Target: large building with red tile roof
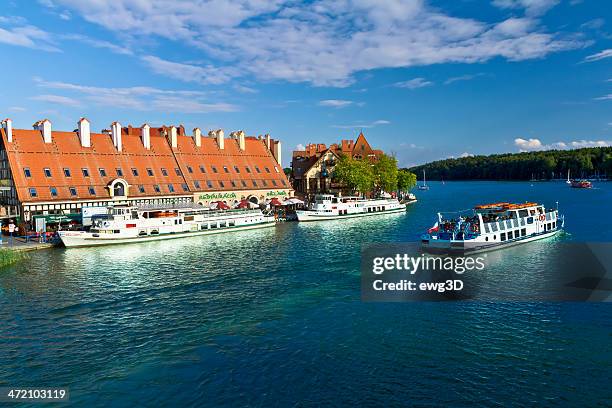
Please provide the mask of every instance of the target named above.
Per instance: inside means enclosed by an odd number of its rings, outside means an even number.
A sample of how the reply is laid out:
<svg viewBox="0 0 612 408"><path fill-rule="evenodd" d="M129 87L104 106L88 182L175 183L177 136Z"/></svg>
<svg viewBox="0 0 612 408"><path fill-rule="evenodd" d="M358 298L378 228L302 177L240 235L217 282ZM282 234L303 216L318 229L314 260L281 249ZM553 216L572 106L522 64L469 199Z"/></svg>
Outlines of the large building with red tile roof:
<svg viewBox="0 0 612 408"><path fill-rule="evenodd" d="M295 191L303 195L308 195L323 192L328 192L333 191L333 187L331 183L331 174L338 159L343 155L352 157L354 159L368 159L375 162L383 153L382 150L373 149L361 131L356 140L342 140L337 144L333 144L328 147L324 144L308 144L304 150L299 150L293 151L291 166L292 170L293 187Z"/></svg>
<svg viewBox="0 0 612 408"><path fill-rule="evenodd" d="M245 198L257 203L272 197L290 196L293 192L281 166L281 142L268 137L254 137L245 135L244 131L232 132L227 138L222 130L212 131L205 135L197 128L188 136L182 126L151 127L146 124L140 127L122 127L117 121L101 133L92 133L88 119L82 118L74 131L55 131L47 119L35 123L32 129L14 129L11 119L3 120L0 132L0 204L3 216L29 221L36 216L73 216L80 213L83 207L124 204L143 205L155 205L197 202L204 205L221 200L231 204Z"/></svg>

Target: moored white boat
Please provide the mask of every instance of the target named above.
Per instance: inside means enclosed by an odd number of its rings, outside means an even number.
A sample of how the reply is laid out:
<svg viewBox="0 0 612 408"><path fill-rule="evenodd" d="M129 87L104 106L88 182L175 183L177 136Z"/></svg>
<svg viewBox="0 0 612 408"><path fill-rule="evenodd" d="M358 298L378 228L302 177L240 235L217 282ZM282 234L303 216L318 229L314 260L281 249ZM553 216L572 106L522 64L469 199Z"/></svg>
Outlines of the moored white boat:
<svg viewBox="0 0 612 408"><path fill-rule="evenodd" d="M93 220L92 227L89 231L59 231L59 236L63 244L67 247L76 247L131 243L211 234L275 226L274 217L263 214L260 209L212 210L198 206L182 207L143 207L117 206L108 208L108 213Z"/></svg>
<svg viewBox="0 0 612 408"><path fill-rule="evenodd" d="M512 204L508 203L495 203L476 206L471 215L446 218L442 213L438 213L438 221L421 238L422 247L429 252L436 253L469 253L497 249L553 236L562 230L564 223L564 217L558 213L558 209L547 209L542 205L535 203Z"/></svg>
<svg viewBox="0 0 612 408"><path fill-rule="evenodd" d="M331 195L317 195L314 202L309 205L307 209L303 210L296 210L297 217L299 222L312 221L319 221L369 216L386 213L392 213L401 212L406 210L406 205L401 203L395 198L364 199L364 198L348 196L344 197L338 197Z"/></svg>

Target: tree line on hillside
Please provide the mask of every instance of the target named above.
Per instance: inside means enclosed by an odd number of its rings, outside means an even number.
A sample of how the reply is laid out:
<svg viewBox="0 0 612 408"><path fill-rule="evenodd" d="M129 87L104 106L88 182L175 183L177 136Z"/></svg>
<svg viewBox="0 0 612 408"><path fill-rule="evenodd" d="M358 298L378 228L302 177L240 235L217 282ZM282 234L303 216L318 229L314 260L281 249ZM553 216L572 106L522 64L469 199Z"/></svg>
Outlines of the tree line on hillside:
<svg viewBox="0 0 612 408"><path fill-rule="evenodd" d="M569 169L573 179L590 177L596 175L601 177L612 176L612 147L597 147L572 150L559 150L498 154L486 156L472 156L454 159L441 160L410 168L407 170L420 175L424 169L428 180L519 180L565 178Z"/></svg>
<svg viewBox="0 0 612 408"><path fill-rule="evenodd" d="M338 162L335 166L332 172L332 180L342 184L352 192L358 192L363 194L385 192L395 192L406 193L416 185L416 175L405 169L398 170L397 160L393 157L383 154L373 163L366 159L354 159L345 155L341 156Z"/></svg>

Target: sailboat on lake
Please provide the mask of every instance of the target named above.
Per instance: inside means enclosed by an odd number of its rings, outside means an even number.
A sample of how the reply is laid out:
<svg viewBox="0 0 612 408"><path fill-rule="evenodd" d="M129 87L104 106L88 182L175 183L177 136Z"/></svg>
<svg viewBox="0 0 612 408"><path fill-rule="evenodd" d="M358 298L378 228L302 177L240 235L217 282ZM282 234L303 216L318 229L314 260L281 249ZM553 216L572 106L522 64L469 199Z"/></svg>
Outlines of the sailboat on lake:
<svg viewBox="0 0 612 408"><path fill-rule="evenodd" d="M566 184L571 184L572 182L570 178L570 169L568 169L568 173L567 177Z"/></svg>
<svg viewBox="0 0 612 408"><path fill-rule="evenodd" d="M420 190L429 190L429 187L426 182L426 177L425 170L423 170L423 184L419 185L418 188Z"/></svg>

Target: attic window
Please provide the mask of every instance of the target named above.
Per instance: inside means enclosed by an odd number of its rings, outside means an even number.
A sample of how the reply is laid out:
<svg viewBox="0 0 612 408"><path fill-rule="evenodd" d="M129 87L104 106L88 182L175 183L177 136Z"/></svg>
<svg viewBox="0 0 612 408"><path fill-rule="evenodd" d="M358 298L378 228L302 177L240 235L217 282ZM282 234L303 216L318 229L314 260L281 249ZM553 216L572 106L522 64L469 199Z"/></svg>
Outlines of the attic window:
<svg viewBox="0 0 612 408"><path fill-rule="evenodd" d="M57 190L55 187L50 187L50 193L52 197L56 197L58 195Z"/></svg>
<svg viewBox="0 0 612 408"><path fill-rule="evenodd" d="M181 172L179 168L175 168L175 172L177 176L181 176Z"/></svg>
<svg viewBox="0 0 612 408"><path fill-rule="evenodd" d="M37 197L37 192L36 188L30 188L29 191L31 197Z"/></svg>
<svg viewBox="0 0 612 408"><path fill-rule="evenodd" d="M223 166L223 168L225 172L226 173L230 173L230 172L227 166Z"/></svg>
<svg viewBox="0 0 612 408"><path fill-rule="evenodd" d="M231 180L231 184L234 188L237 187L236 182L233 180Z"/></svg>
<svg viewBox="0 0 612 408"><path fill-rule="evenodd" d="M199 181L195 180L197 181L194 181L194 185L196 189L200 189L200 185Z"/></svg>
<svg viewBox="0 0 612 408"><path fill-rule="evenodd" d="M275 186L277 186L277 184L276 180L272 180L272 184Z"/></svg>
<svg viewBox="0 0 612 408"><path fill-rule="evenodd" d="M201 173L206 173L206 171L204 165L200 165L199 168Z"/></svg>
<svg viewBox="0 0 612 408"><path fill-rule="evenodd" d="M240 173L240 170L238 166L234 166L234 168L236 172L236 173Z"/></svg>
<svg viewBox="0 0 612 408"><path fill-rule="evenodd" d="M189 190L188 185L184 183L181 185L183 190L184 191L188 192Z"/></svg>
<svg viewBox="0 0 612 408"><path fill-rule="evenodd" d="M267 167L265 167L266 172L269 173L270 173L270 169Z"/></svg>
<svg viewBox="0 0 612 408"><path fill-rule="evenodd" d="M215 166L211 166L213 171L213 173L218 173L218 171L216 167Z"/></svg>
<svg viewBox="0 0 612 408"><path fill-rule="evenodd" d="M99 168L99 173L101 177L105 177L107 176L106 172L104 168Z"/></svg>
<svg viewBox="0 0 612 408"><path fill-rule="evenodd" d="M154 191L158 193L160 193L160 187L161 186L157 185L152 186L154 187Z"/></svg>
<svg viewBox="0 0 612 408"><path fill-rule="evenodd" d="M69 191L71 196L75 196L77 195L77 191L75 187L69 187Z"/></svg>
<svg viewBox="0 0 612 408"><path fill-rule="evenodd" d="M246 180L241 180L241 183L243 187L247 187L247 185L245 181Z"/></svg>
<svg viewBox="0 0 612 408"><path fill-rule="evenodd" d="M274 167L276 173L279 173L279 170L277 166Z"/></svg>
<svg viewBox="0 0 612 408"><path fill-rule="evenodd" d="M147 172L148 176L154 176L153 170L151 168L147 168Z"/></svg>
<svg viewBox="0 0 612 408"><path fill-rule="evenodd" d="M63 170L65 177L71 177L71 173L69 168L64 168Z"/></svg>
<svg viewBox="0 0 612 408"><path fill-rule="evenodd" d="M208 180L207 179L207 184L208 188L213 188L213 184L212 181Z"/></svg>
<svg viewBox="0 0 612 408"><path fill-rule="evenodd" d="M82 168L82 172L84 177L89 177L89 170L86 168Z"/></svg>
<svg viewBox="0 0 612 408"><path fill-rule="evenodd" d="M141 193L145 193L145 189L143 185L139 185L138 188L139 188L139 192Z"/></svg>
<svg viewBox="0 0 612 408"><path fill-rule="evenodd" d="M93 196L97 195L96 194L95 188L93 187L89 187L89 194Z"/></svg>
<svg viewBox="0 0 612 408"><path fill-rule="evenodd" d="M48 168L44 168L44 172L45 176L49 178L52 177L52 174L50 169Z"/></svg>
<svg viewBox="0 0 612 408"><path fill-rule="evenodd" d="M133 168L131 169L133 176L137 177L138 175L138 170L135 168Z"/></svg>
<svg viewBox="0 0 612 408"><path fill-rule="evenodd" d="M117 176L119 177L123 177L123 173L121 168L117 168L116 171Z"/></svg>
<svg viewBox="0 0 612 408"><path fill-rule="evenodd" d="M261 173L261 171L259 167L257 166L255 166L256 171L257 173Z"/></svg>
<svg viewBox="0 0 612 408"><path fill-rule="evenodd" d="M249 173L250 175L251 171L250 167L246 166L245 168L248 174Z"/></svg>
<svg viewBox="0 0 612 408"><path fill-rule="evenodd" d="M30 169L26 167L25 169L24 167L24 174L26 178L30 178L31 177L31 173Z"/></svg>
<svg viewBox="0 0 612 408"><path fill-rule="evenodd" d="M191 166L187 166L188 171L191 175L193 172L193 170Z"/></svg>
<svg viewBox="0 0 612 408"><path fill-rule="evenodd" d="M165 168L161 168L161 172L163 176L168 176L167 170Z"/></svg>
<svg viewBox="0 0 612 408"><path fill-rule="evenodd" d="M174 188L173 184L168 184L168 189L170 192L174 192L175 191Z"/></svg>

